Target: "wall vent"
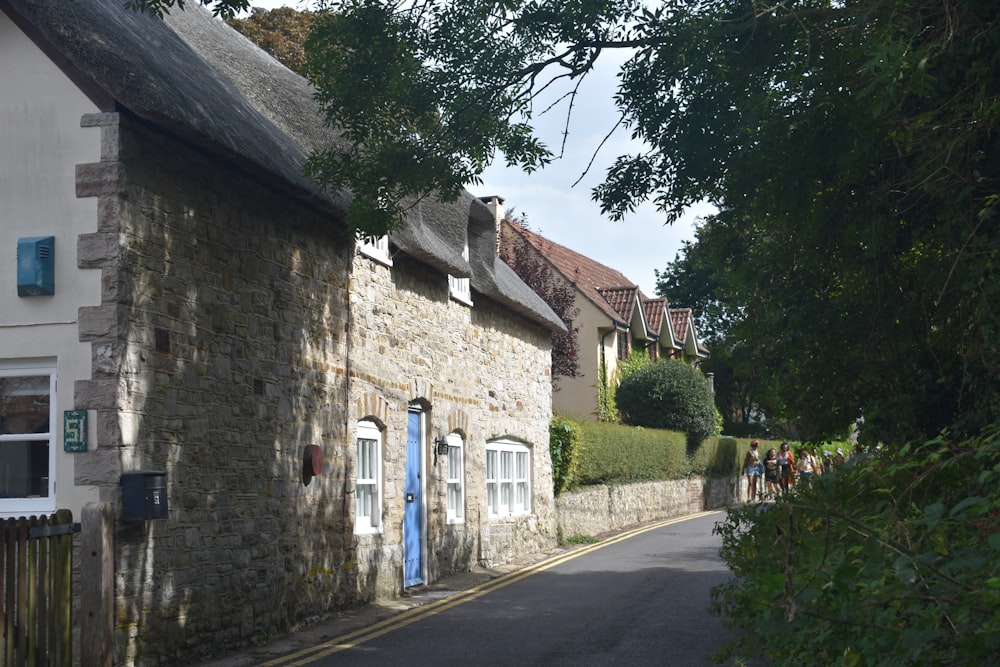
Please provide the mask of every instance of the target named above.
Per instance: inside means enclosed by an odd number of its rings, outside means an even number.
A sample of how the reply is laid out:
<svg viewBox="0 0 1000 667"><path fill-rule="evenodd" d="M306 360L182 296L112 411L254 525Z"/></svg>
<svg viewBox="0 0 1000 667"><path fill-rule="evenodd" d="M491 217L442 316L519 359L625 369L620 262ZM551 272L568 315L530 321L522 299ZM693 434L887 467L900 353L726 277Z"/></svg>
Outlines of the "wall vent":
<svg viewBox="0 0 1000 667"><path fill-rule="evenodd" d="M48 295L54 295L54 236L19 238L17 248L17 288L18 296L25 297Z"/></svg>

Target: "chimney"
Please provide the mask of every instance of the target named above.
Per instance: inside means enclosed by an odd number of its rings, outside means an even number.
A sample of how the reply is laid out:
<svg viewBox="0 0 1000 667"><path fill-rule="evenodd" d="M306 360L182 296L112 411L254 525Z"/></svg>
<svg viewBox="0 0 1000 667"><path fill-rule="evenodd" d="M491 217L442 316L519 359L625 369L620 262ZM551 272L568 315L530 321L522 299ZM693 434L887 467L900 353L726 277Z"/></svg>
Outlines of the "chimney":
<svg viewBox="0 0 1000 667"><path fill-rule="evenodd" d="M504 203L504 199L498 195L481 197L479 198L489 209L493 213L495 222L495 252L499 255L500 246L501 224L505 214Z"/></svg>

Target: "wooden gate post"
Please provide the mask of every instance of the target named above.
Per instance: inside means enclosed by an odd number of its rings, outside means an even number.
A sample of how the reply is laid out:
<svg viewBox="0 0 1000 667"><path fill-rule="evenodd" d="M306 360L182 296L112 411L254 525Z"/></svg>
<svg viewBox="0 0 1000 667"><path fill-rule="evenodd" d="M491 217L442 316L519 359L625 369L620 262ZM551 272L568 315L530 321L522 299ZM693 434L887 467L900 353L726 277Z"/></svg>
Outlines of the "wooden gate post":
<svg viewBox="0 0 1000 667"><path fill-rule="evenodd" d="M114 584L114 521L111 503L89 503L83 508L81 518L81 556L80 571L81 575L80 634L80 664L97 667L111 667L113 660Z"/></svg>

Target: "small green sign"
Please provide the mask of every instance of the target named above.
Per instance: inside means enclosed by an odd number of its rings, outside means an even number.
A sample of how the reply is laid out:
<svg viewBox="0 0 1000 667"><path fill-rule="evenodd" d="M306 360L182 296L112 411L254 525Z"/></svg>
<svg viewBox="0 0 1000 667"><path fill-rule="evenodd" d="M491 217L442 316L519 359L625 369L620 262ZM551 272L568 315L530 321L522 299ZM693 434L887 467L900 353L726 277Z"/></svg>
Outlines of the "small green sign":
<svg viewBox="0 0 1000 667"><path fill-rule="evenodd" d="M64 452L83 452L87 451L87 410L70 410L64 411Z"/></svg>

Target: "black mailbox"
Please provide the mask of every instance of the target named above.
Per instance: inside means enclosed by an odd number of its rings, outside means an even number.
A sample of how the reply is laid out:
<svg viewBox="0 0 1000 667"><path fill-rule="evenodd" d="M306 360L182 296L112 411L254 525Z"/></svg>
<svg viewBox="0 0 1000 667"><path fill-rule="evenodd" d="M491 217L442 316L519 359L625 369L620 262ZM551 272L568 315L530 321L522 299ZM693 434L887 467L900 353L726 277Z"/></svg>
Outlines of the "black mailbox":
<svg viewBox="0 0 1000 667"><path fill-rule="evenodd" d="M124 473L121 478L122 498L122 520L127 521L139 521L166 518L168 509L166 481L166 472L152 471Z"/></svg>

